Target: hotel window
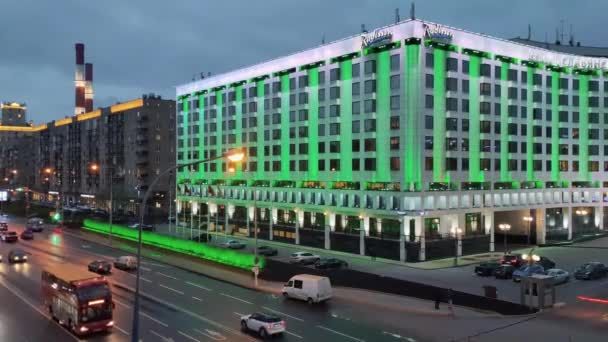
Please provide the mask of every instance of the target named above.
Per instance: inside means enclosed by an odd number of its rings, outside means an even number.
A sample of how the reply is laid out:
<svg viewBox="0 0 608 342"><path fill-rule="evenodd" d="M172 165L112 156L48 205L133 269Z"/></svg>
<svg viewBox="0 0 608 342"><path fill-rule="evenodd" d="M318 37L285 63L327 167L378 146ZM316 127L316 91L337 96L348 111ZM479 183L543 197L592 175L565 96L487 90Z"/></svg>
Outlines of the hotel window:
<svg viewBox="0 0 608 342"><path fill-rule="evenodd" d="M392 54L390 58L390 67L391 71L398 71L400 67L400 55L398 54Z"/></svg>
<svg viewBox="0 0 608 342"><path fill-rule="evenodd" d="M433 95L425 95L425 108L430 109L432 109L434 104L433 97Z"/></svg>
<svg viewBox="0 0 608 342"><path fill-rule="evenodd" d="M360 65L359 63L355 63L353 64L352 65L352 77L359 77L360 75Z"/></svg>
<svg viewBox="0 0 608 342"><path fill-rule="evenodd" d="M400 87L400 75L392 75L390 78L390 88L394 90L395 89L399 89Z"/></svg>
<svg viewBox="0 0 608 342"><path fill-rule="evenodd" d="M482 158L481 160L480 158L480 169L484 171L489 171L491 167L491 163L490 159L486 158Z"/></svg>
<svg viewBox="0 0 608 342"><path fill-rule="evenodd" d="M352 102L352 114L360 114L360 103L359 101L356 101Z"/></svg>
<svg viewBox="0 0 608 342"><path fill-rule="evenodd" d="M534 91L533 94L533 102L537 103L541 103L542 101L542 92L540 91Z"/></svg>
<svg viewBox="0 0 608 342"><path fill-rule="evenodd" d="M352 94L353 96L357 96L360 95L360 83L358 82L353 82L352 85Z"/></svg>
<svg viewBox="0 0 608 342"><path fill-rule="evenodd" d="M325 142L319 142L318 145L318 151L319 153L323 153L327 152L325 150L325 146L326 146Z"/></svg>
<svg viewBox="0 0 608 342"><path fill-rule="evenodd" d="M390 167L391 171L399 171L400 169L400 158L398 157L391 157L390 160Z"/></svg>
<svg viewBox="0 0 608 342"><path fill-rule="evenodd" d="M364 131L367 132L375 132L376 130L376 119L367 119L365 120L364 121Z"/></svg>
<svg viewBox="0 0 608 342"><path fill-rule="evenodd" d="M374 158L365 158L364 161L364 167L365 171L375 171L376 169L376 159Z"/></svg>
<svg viewBox="0 0 608 342"><path fill-rule="evenodd" d="M599 113L589 113L589 123L595 124L599 124Z"/></svg>
<svg viewBox="0 0 608 342"><path fill-rule="evenodd" d="M365 61L364 67L364 71L366 75L372 74L376 72L376 61L374 60L367 60L369 61Z"/></svg>
<svg viewBox="0 0 608 342"><path fill-rule="evenodd" d="M509 105L508 108L508 116L511 117L517 117L517 109L518 107L514 105Z"/></svg>
<svg viewBox="0 0 608 342"><path fill-rule="evenodd" d="M359 152L360 150L360 141L357 139L353 139L352 142L352 151L355 152Z"/></svg>
<svg viewBox="0 0 608 342"><path fill-rule="evenodd" d="M491 114L491 104L488 102L481 102L480 105L480 113L483 114Z"/></svg>
<svg viewBox="0 0 608 342"><path fill-rule="evenodd" d="M462 103L461 110L462 112L467 113L469 112L469 100L465 99L463 99L461 105Z"/></svg>
<svg viewBox="0 0 608 342"><path fill-rule="evenodd" d="M325 171L325 161L324 159L320 159L319 161L318 159L318 170L321 171Z"/></svg>
<svg viewBox="0 0 608 342"><path fill-rule="evenodd" d="M491 133L491 122L489 121L483 120L485 121L480 121L480 133Z"/></svg>
<svg viewBox="0 0 608 342"><path fill-rule="evenodd" d="M597 145L592 145L588 146L588 154L594 156L600 155L599 154L599 146Z"/></svg>
<svg viewBox="0 0 608 342"><path fill-rule="evenodd" d="M325 95L326 93L325 88L320 88L318 91L318 100L321 101L325 101Z"/></svg>
<svg viewBox="0 0 608 342"><path fill-rule="evenodd" d="M455 98L446 98L446 111L458 111L458 100Z"/></svg>
<svg viewBox="0 0 608 342"><path fill-rule="evenodd" d="M391 116L390 121L390 128L393 129L399 129L400 127L400 120L399 116Z"/></svg>
<svg viewBox="0 0 608 342"><path fill-rule="evenodd" d="M292 90L296 89L296 79L294 78L290 78L289 81L289 89Z"/></svg>
<svg viewBox="0 0 608 342"><path fill-rule="evenodd" d="M399 95L395 95L390 97L390 109L393 110L398 110L400 107L400 97Z"/></svg>
<svg viewBox="0 0 608 342"><path fill-rule="evenodd" d="M325 118L326 111L325 106L320 106L319 108L318 117L321 118Z"/></svg>
<svg viewBox="0 0 608 342"><path fill-rule="evenodd" d="M319 85L323 85L325 82L325 71L319 71L318 75Z"/></svg>
<svg viewBox="0 0 608 342"><path fill-rule="evenodd" d="M458 79L454 78L447 78L446 81L446 90L449 91L454 91L454 92L458 91Z"/></svg>
<svg viewBox="0 0 608 342"><path fill-rule="evenodd" d="M330 123L329 126L329 135L339 135L340 133L340 124L338 123Z"/></svg>
<svg viewBox="0 0 608 342"><path fill-rule="evenodd" d="M518 75L517 70L513 69L509 69L508 72L508 80L510 81L517 82L518 80ZM498 75L495 77L498 78Z"/></svg>
<svg viewBox="0 0 608 342"><path fill-rule="evenodd" d="M355 171L359 171L360 169L360 160L358 159L352 159L352 170Z"/></svg>
<svg viewBox="0 0 608 342"><path fill-rule="evenodd" d="M304 121L308 120L308 110L304 109L300 110L299 109L298 116L299 121Z"/></svg>
<svg viewBox="0 0 608 342"><path fill-rule="evenodd" d="M301 75L300 77L299 75L298 84L299 88L302 89L308 86L308 76L306 75Z"/></svg>
<svg viewBox="0 0 608 342"><path fill-rule="evenodd" d="M433 169L433 158L431 157L425 157L425 171L432 171Z"/></svg>
<svg viewBox="0 0 608 342"><path fill-rule="evenodd" d="M329 166L331 171L339 171L340 169L340 160L338 159L330 159L330 163Z"/></svg>
<svg viewBox="0 0 608 342"><path fill-rule="evenodd" d="M597 97L589 97L588 100L588 106L591 108L597 108L599 105L599 98Z"/></svg>
<svg viewBox="0 0 608 342"><path fill-rule="evenodd" d="M560 94L562 95L559 95L559 105L562 106L568 106L568 95L564 94Z"/></svg>
<svg viewBox="0 0 608 342"><path fill-rule="evenodd" d="M433 148L433 137L431 136L425 136L425 149L428 150L432 150Z"/></svg>
<svg viewBox="0 0 608 342"><path fill-rule="evenodd" d="M447 151L457 151L458 149L458 142L457 138L453 138L449 137L450 138L446 138L445 143L445 147Z"/></svg>
<svg viewBox="0 0 608 342"><path fill-rule="evenodd" d="M579 96L575 95L572 98L572 106L579 106Z"/></svg>
<svg viewBox="0 0 608 342"><path fill-rule="evenodd" d="M462 60L462 73L464 74L468 74L469 72L469 61L467 60Z"/></svg>
<svg viewBox="0 0 608 342"><path fill-rule="evenodd" d="M331 88L330 86L330 100L338 99L340 96L340 88L336 86L332 86Z"/></svg>
<svg viewBox="0 0 608 342"><path fill-rule="evenodd" d="M372 138L367 138L369 139L364 139L364 151L369 152L375 152L376 150L376 139Z"/></svg>
<svg viewBox="0 0 608 342"><path fill-rule="evenodd" d="M449 131L457 131L458 129L458 119L456 118L446 118L446 130Z"/></svg>
<svg viewBox="0 0 608 342"><path fill-rule="evenodd" d="M332 68L330 71L330 82L335 82L339 80L340 80L340 69L338 68Z"/></svg>
<svg viewBox="0 0 608 342"><path fill-rule="evenodd" d="M376 81L374 80L366 80L364 84L364 90L365 94L370 94L376 92Z"/></svg>
<svg viewBox="0 0 608 342"><path fill-rule="evenodd" d="M398 137L391 137L390 140L390 149L393 150L399 150L399 144L400 138Z"/></svg>
<svg viewBox="0 0 608 342"><path fill-rule="evenodd" d="M574 79L573 82L573 90L579 90L579 81L578 79Z"/></svg>
<svg viewBox="0 0 608 342"><path fill-rule="evenodd" d="M300 138L304 138L308 137L308 126L300 126L302 127L298 127L299 135Z"/></svg>
<svg viewBox="0 0 608 342"><path fill-rule="evenodd" d="M482 63L484 64L481 64L480 72L480 76L491 77L491 68L489 64L488 64Z"/></svg>
<svg viewBox="0 0 608 342"><path fill-rule="evenodd" d="M428 89L433 89L434 87L434 76L431 74L426 74L425 77L425 87Z"/></svg>
<svg viewBox="0 0 608 342"><path fill-rule="evenodd" d="M480 83L480 94L482 95L491 96L491 87L490 83L487 83L483 82L485 83Z"/></svg>
<svg viewBox="0 0 608 342"><path fill-rule="evenodd" d="M376 103L375 99L367 99L369 100L365 100L364 105L365 108L364 109L365 113L372 113L376 111Z"/></svg>
<svg viewBox="0 0 608 342"><path fill-rule="evenodd" d="M425 129L433 129L433 116L427 115L425 117Z"/></svg>
<svg viewBox="0 0 608 342"><path fill-rule="evenodd" d="M433 53L428 52L425 56L425 64L427 68L432 68L434 64L434 57Z"/></svg>
<svg viewBox="0 0 608 342"><path fill-rule="evenodd" d="M446 71L452 71L457 72L458 70L458 60L455 58L448 57L446 61Z"/></svg>
<svg viewBox="0 0 608 342"><path fill-rule="evenodd" d="M329 144L329 152L332 153L340 153L340 142L336 141L330 141Z"/></svg>
<svg viewBox="0 0 608 342"><path fill-rule="evenodd" d="M446 170L449 171L456 171L457 169L457 158L446 158Z"/></svg>
<svg viewBox="0 0 608 342"><path fill-rule="evenodd" d="M513 87L509 87L508 90L508 99L516 100L517 98L517 92L518 94L517 88Z"/></svg>
<svg viewBox="0 0 608 342"><path fill-rule="evenodd" d="M303 92L305 93L299 93L299 99L298 101L300 105L309 103L308 102L308 93Z"/></svg>
<svg viewBox="0 0 608 342"><path fill-rule="evenodd" d="M308 171L308 161L306 160L300 160L299 163L299 171Z"/></svg>
<svg viewBox="0 0 608 342"><path fill-rule="evenodd" d="M465 138L463 138L461 142L461 150L467 152L465 151L469 151L469 139Z"/></svg>
<svg viewBox="0 0 608 342"><path fill-rule="evenodd" d="M330 105L330 117L339 117L340 115L340 105Z"/></svg>
<svg viewBox="0 0 608 342"><path fill-rule="evenodd" d="M360 131L360 121L358 120L354 120L352 123L352 133L359 133Z"/></svg>

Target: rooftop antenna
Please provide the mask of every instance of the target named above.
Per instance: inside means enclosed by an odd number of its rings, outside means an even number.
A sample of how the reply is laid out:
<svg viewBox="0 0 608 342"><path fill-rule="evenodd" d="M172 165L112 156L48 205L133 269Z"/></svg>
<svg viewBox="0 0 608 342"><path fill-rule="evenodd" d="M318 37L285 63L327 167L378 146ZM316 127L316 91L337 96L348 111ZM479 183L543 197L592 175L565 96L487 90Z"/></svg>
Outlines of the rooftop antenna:
<svg viewBox="0 0 608 342"><path fill-rule="evenodd" d="M556 28L555 31L555 44L558 45L560 44L559 35L559 28Z"/></svg>
<svg viewBox="0 0 608 342"><path fill-rule="evenodd" d="M527 39L530 40L531 40L532 29L530 24L528 24L528 32Z"/></svg>
<svg viewBox="0 0 608 342"><path fill-rule="evenodd" d="M321 44L324 45L325 43L325 33L323 33L322 36L322 40Z"/></svg>
<svg viewBox="0 0 608 342"><path fill-rule="evenodd" d="M205 76L204 72L201 72L200 74L200 78L203 79L205 78Z"/></svg>
<svg viewBox="0 0 608 342"><path fill-rule="evenodd" d="M573 28L573 24L570 24L570 32L569 45L572 46L574 45L574 37Z"/></svg>
<svg viewBox="0 0 608 342"><path fill-rule="evenodd" d="M365 24L361 24L361 33L366 33L368 32L365 27Z"/></svg>
<svg viewBox="0 0 608 342"><path fill-rule="evenodd" d="M549 47L548 38L548 34L549 33L545 32L545 46L548 50Z"/></svg>
<svg viewBox="0 0 608 342"><path fill-rule="evenodd" d="M416 2L412 1L410 9L410 19L414 20L415 18L415 3Z"/></svg>
<svg viewBox="0 0 608 342"><path fill-rule="evenodd" d="M211 76L211 72L208 72L207 75L207 77L210 77Z"/></svg>
<svg viewBox="0 0 608 342"><path fill-rule="evenodd" d="M399 8L395 8L395 24L399 23L400 19L399 10Z"/></svg>
<svg viewBox="0 0 608 342"><path fill-rule="evenodd" d="M564 21L565 23L564 19L561 19L560 22L560 31L561 29L560 40L562 42L564 42Z"/></svg>

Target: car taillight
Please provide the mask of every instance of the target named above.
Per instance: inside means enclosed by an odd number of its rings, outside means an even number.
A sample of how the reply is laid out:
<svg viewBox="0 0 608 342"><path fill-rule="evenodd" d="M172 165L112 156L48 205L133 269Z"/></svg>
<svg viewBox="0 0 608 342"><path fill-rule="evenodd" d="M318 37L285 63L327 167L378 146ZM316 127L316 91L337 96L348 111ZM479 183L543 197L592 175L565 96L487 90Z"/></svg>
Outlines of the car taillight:
<svg viewBox="0 0 608 342"><path fill-rule="evenodd" d="M272 324L267 324L266 327L268 330L272 329Z"/></svg>
<svg viewBox="0 0 608 342"><path fill-rule="evenodd" d="M281 323L284 329L285 328L286 330L286 323L287 322L283 321Z"/></svg>
<svg viewBox="0 0 608 342"><path fill-rule="evenodd" d="M110 327L114 325L114 323L115 322L111 321L107 323L106 326Z"/></svg>

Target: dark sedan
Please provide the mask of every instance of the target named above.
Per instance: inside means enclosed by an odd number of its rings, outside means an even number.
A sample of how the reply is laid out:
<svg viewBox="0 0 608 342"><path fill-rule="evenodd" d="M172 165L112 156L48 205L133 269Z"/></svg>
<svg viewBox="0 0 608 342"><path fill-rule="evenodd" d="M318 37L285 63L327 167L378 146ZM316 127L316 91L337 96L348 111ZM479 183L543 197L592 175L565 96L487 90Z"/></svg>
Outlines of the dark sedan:
<svg viewBox="0 0 608 342"><path fill-rule="evenodd" d="M503 264L494 271L494 274L495 278L500 279L511 279L513 275L513 273L516 269L513 265L505 264Z"/></svg>
<svg viewBox="0 0 608 342"><path fill-rule="evenodd" d="M509 264L514 266L518 268L518 267L522 266L525 262L525 260L523 259L521 254L505 254L501 259L501 264Z"/></svg>
<svg viewBox="0 0 608 342"><path fill-rule="evenodd" d="M20 234L20 238L23 240L33 240L34 238L34 234L32 230L26 229Z"/></svg>
<svg viewBox="0 0 608 342"><path fill-rule="evenodd" d="M325 258L321 259L315 263L315 268L320 269L335 269L348 268L348 263L342 260L334 258Z"/></svg>
<svg viewBox="0 0 608 342"><path fill-rule="evenodd" d="M5 222L0 222L0 231L8 231L8 224Z"/></svg>
<svg viewBox="0 0 608 342"><path fill-rule="evenodd" d="M274 256L278 255L278 250L275 248L268 246L261 246L257 248L257 251L259 255L268 256Z"/></svg>
<svg viewBox="0 0 608 342"><path fill-rule="evenodd" d="M103 260L96 260L88 264L88 271L100 274L107 274L111 273L112 265L110 262Z"/></svg>
<svg viewBox="0 0 608 342"><path fill-rule="evenodd" d="M490 276L494 274L495 270L501 266L501 264L497 262L484 262L477 266L476 266L474 271L476 275L483 276Z"/></svg>
<svg viewBox="0 0 608 342"><path fill-rule="evenodd" d="M599 262L589 262L577 268L574 272L574 276L576 279L589 280L602 278L608 274L608 268L603 264Z"/></svg>
<svg viewBox="0 0 608 342"><path fill-rule="evenodd" d="M14 249L9 252L8 257L8 262L11 263L18 263L27 262L28 258L28 253L20 249Z"/></svg>

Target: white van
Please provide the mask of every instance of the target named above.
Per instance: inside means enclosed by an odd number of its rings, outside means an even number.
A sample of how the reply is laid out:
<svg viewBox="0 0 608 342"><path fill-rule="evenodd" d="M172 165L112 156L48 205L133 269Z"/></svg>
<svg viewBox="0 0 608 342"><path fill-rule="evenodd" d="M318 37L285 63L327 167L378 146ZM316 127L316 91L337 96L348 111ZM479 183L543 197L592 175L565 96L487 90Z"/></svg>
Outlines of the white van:
<svg viewBox="0 0 608 342"><path fill-rule="evenodd" d="M322 302L331 299L332 295L332 290L329 278L314 275L304 274L293 276L285 285L282 290L283 296L287 298L293 298L306 301L310 304Z"/></svg>

